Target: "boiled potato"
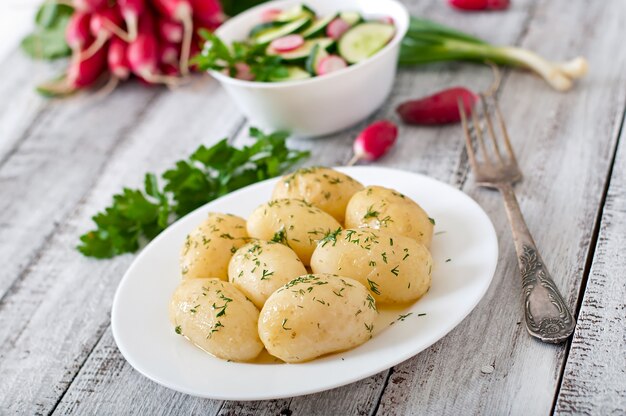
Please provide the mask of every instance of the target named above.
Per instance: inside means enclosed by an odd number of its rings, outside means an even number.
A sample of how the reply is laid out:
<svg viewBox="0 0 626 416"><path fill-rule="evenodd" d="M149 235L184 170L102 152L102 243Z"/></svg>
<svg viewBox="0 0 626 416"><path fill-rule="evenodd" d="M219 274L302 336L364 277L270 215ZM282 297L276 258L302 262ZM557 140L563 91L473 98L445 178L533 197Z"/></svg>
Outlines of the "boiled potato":
<svg viewBox="0 0 626 416"><path fill-rule="evenodd" d="M276 184L271 199L301 199L319 208L333 216L338 222L343 223L347 204L352 196L364 187L363 185L349 176L335 170L323 167L301 168L290 175L285 176Z"/></svg>
<svg viewBox="0 0 626 416"><path fill-rule="evenodd" d="M228 281L228 264L234 252L248 241L246 229L246 223L244 219L230 214L209 213L208 218L187 236L181 252L180 264L183 278L198 278L215 277Z"/></svg>
<svg viewBox="0 0 626 416"><path fill-rule="evenodd" d="M349 202L346 211L345 228L360 228L367 227L381 230L409 237L429 247L432 239L434 222L418 204L409 198L394 190L378 186L369 186L354 195Z"/></svg>
<svg viewBox="0 0 626 416"><path fill-rule="evenodd" d="M427 292L431 284L432 258L427 248L423 245L408 237L387 233L382 231L363 228L342 230L334 234L333 238L327 237L324 242L319 244L311 259L311 267L314 273L332 273L350 277L360 282L370 290L378 303L402 303L416 300Z"/></svg>
<svg viewBox="0 0 626 416"><path fill-rule="evenodd" d="M258 325L259 335L268 352L284 361L291 363L304 362L329 353L345 350L358 346L371 338L377 312L374 300L363 285L353 279L325 274L309 275L296 278L272 294L266 302L261 312Z"/></svg>
<svg viewBox="0 0 626 416"><path fill-rule="evenodd" d="M249 298L258 308L262 308L268 297L276 290L290 281L299 276L307 273L306 269L294 251L282 244L258 240L249 243L241 247L230 260L228 273L230 282Z"/></svg>
<svg viewBox="0 0 626 416"><path fill-rule="evenodd" d="M323 238L330 232L341 228L340 224L330 215L320 209L301 200L291 199L272 200L258 207L248 219L247 230L250 237L262 240L268 240L285 244L294 250L305 266L309 264L310 258L319 240Z"/></svg>
<svg viewBox="0 0 626 416"><path fill-rule="evenodd" d="M169 311L170 319L175 327L175 332L186 337L193 343L202 349L219 358L235 361L245 361L254 359L263 349L257 330L259 311L249 300L230 283L222 281L216 278L199 278L183 280L172 296Z"/></svg>

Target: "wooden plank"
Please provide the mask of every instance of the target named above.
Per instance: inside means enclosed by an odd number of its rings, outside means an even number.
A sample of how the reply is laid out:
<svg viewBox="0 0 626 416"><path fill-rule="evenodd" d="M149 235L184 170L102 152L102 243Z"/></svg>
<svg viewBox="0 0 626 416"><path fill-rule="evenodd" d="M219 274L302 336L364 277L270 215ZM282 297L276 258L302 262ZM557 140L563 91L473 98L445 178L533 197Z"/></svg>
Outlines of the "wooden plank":
<svg viewBox="0 0 626 416"><path fill-rule="evenodd" d="M90 216L109 203L112 194L119 191L123 185L131 186L140 184L145 171L161 171L179 158L187 155L203 142L208 144L236 131L243 119L214 82L201 81L201 85L191 86L164 95L147 110L135 127L120 134L125 139L124 144L108 155L108 161L95 178L88 178L88 188L78 201L68 208L43 251L23 274L19 282L5 297L0 304L0 342L2 354L0 369L3 376L0 380L0 408L23 413L48 413L54 408L109 325L109 311L115 288L133 256L123 256L110 261L87 260L74 250L79 234L90 227ZM125 90L108 98L106 102L121 105L120 100L132 101L146 93L142 86L135 85L129 98ZM112 115L102 114L101 118L113 124ZM56 190L56 183L50 182L50 190ZM62 183L63 189L74 184ZM82 165L82 170L88 171L90 167ZM98 149L97 141L90 146ZM80 105L69 102L68 106Z"/></svg>
<svg viewBox="0 0 626 416"><path fill-rule="evenodd" d="M0 312L5 306L5 298L9 292L18 289L25 272L37 261L43 249L57 230L59 224L89 190L114 151L127 137L127 129L142 119L146 107L159 93L160 89L148 90L135 85L120 90L105 100L98 100L86 95L50 102L32 125L28 127L18 147L0 167L0 188L4 197L0 201L0 263L4 264L4 272L0 277ZM0 341L7 332L15 334L13 326L0 329Z"/></svg>
<svg viewBox="0 0 626 416"><path fill-rule="evenodd" d="M6 161L10 154L14 152L29 128L51 101L42 97L35 91L36 83L51 78L60 72L63 63L52 64L33 61L20 50L15 48L0 64L0 97L4 97L0 102L0 166Z"/></svg>
<svg viewBox="0 0 626 416"><path fill-rule="evenodd" d="M390 154L376 163L380 165L424 173L447 182L457 183L466 176L458 174L459 166L465 167L466 161L464 157L462 141L458 140L458 126L430 128L411 127L400 124L395 113L395 107L403 101L455 85L465 85L476 90L486 89L491 83L491 73L486 67L464 64L440 65L416 69L403 69L399 73L389 100L376 114L348 131L324 138L309 140L292 140L289 145L313 151L308 165L344 165L352 157L352 141L363 127L374 119L388 118L397 122L400 126L400 139ZM220 414L277 414L276 410L287 409L294 415L326 414L330 408L334 414L349 415L360 415L369 414L374 410L385 387L388 370L367 379L330 391L314 395L293 398L286 405L284 400L248 403L244 402L226 402ZM427 4L422 2L411 2L409 6L413 15L426 17L441 21L497 43L514 44L523 33L532 8L533 1L517 2L515 9L503 15L483 14L473 16L452 11L443 3L436 1Z"/></svg>
<svg viewBox="0 0 626 416"><path fill-rule="evenodd" d="M626 257L624 250L626 243L626 122L622 126L622 133L602 216L600 232L591 269L561 385L555 411L557 415L575 414L593 415L598 414L609 415L626 414L626 281L623 277L623 272L626 268Z"/></svg>
<svg viewBox="0 0 626 416"><path fill-rule="evenodd" d="M502 94L501 105L525 179L516 188L523 212L555 280L571 306L576 304L596 220L625 103L623 95L612 92L625 90L626 50L619 47L619 37L626 14L625 4L617 1L574 7L570 1L541 1L522 45L557 59L581 54L588 57L591 64L591 74L572 91L565 94L549 91L542 81L521 73L512 74ZM379 414L486 414L547 414L551 411L566 353L566 345L554 346L541 343L529 337L522 322L521 285L514 251L501 199L495 192L476 189L472 180L462 188L476 199L492 218L500 238L500 260L495 279L485 297L471 315L449 335L423 353L394 368L380 404Z"/></svg>

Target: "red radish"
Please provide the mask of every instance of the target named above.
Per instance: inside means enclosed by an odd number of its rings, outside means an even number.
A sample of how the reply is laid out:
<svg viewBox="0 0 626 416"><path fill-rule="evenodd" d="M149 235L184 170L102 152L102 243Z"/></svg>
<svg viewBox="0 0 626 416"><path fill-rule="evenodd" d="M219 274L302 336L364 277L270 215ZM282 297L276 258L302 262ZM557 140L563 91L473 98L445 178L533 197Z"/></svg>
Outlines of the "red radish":
<svg viewBox="0 0 626 416"><path fill-rule="evenodd" d="M395 24L394 20L392 17L388 16L385 16L381 18L378 20L382 23L393 25Z"/></svg>
<svg viewBox="0 0 626 416"><path fill-rule="evenodd" d="M105 71L107 62L107 48L105 47L99 49L89 57L85 59L80 59L80 55L74 55L67 70L66 74L63 78L39 86L38 91L44 94L54 96L70 94L81 88L87 87L95 83Z"/></svg>
<svg viewBox="0 0 626 416"><path fill-rule="evenodd" d="M176 78L161 75L158 73L159 49L156 37L154 34L154 24L149 13L145 13L140 17L137 38L128 44L127 57L130 69L135 74L149 83L155 83L176 84Z"/></svg>
<svg viewBox="0 0 626 416"><path fill-rule="evenodd" d="M324 75L347 67L347 62L340 57L336 55L329 55L329 56L322 58L319 62L316 68L316 73L319 75Z"/></svg>
<svg viewBox="0 0 626 416"><path fill-rule="evenodd" d="M109 70L113 76L121 80L127 79L130 75L130 70L127 55L127 50L128 44L118 37L113 37L110 42L107 57Z"/></svg>
<svg viewBox="0 0 626 416"><path fill-rule="evenodd" d="M460 118L458 104L459 99L463 102L466 113L471 114L474 103L478 101L478 96L474 92L462 87L454 87L417 100L408 101L398 106L396 110L404 122L410 124L434 125L458 122Z"/></svg>
<svg viewBox="0 0 626 416"><path fill-rule="evenodd" d="M126 28L128 33L128 37L127 41L131 41L135 39L137 35L137 28L139 16L145 12L146 4L145 6L144 0L117 0L117 3L120 9L122 17L123 17L126 24Z"/></svg>
<svg viewBox="0 0 626 416"><path fill-rule="evenodd" d="M81 59L87 59L98 50L103 47L108 40L114 35L116 35L123 39L127 40L127 34L119 27L122 23L122 18L117 8L109 8L107 9L103 9L92 14L90 21L90 32L95 37L95 41L85 50L81 54Z"/></svg>
<svg viewBox="0 0 626 416"><path fill-rule="evenodd" d="M185 0L152 0L152 4L157 8L162 15L170 19L181 23L184 29L183 40L181 48L181 54L179 64L182 75L187 75L189 67L188 63L190 56L190 50L193 33L193 22L192 18L193 14L193 10L189 1Z"/></svg>
<svg viewBox="0 0 626 416"><path fill-rule="evenodd" d="M181 43L183 39L183 34L184 30L181 24L173 21L162 18L157 20L157 27L160 38L164 41L174 43Z"/></svg>
<svg viewBox="0 0 626 416"><path fill-rule="evenodd" d="M278 38L274 40L270 43L270 48L278 52L286 52L294 50L298 48L304 44L304 38L300 35L296 34L292 34L282 37Z"/></svg>
<svg viewBox="0 0 626 416"><path fill-rule="evenodd" d="M77 51L81 50L91 41L92 37L90 33L90 23L91 15L87 13L76 11L71 16L66 27L65 38L68 45L73 51Z"/></svg>
<svg viewBox="0 0 626 416"><path fill-rule="evenodd" d="M75 9L81 11L89 13L94 12L106 6L108 0L74 0L73 3Z"/></svg>
<svg viewBox="0 0 626 416"><path fill-rule="evenodd" d="M282 10L274 8L264 10L261 14L261 21L266 23L274 21L282 12Z"/></svg>
<svg viewBox="0 0 626 416"><path fill-rule="evenodd" d="M164 75L172 77L176 77L180 76L180 73L177 64L163 63L159 66L159 67L161 71Z"/></svg>
<svg viewBox="0 0 626 416"><path fill-rule="evenodd" d="M235 78L242 80L251 81L255 80L255 76L252 72L250 66L245 63L241 62L237 62L239 63L235 63L235 67L236 71Z"/></svg>
<svg viewBox="0 0 626 416"><path fill-rule="evenodd" d="M193 11L193 17L197 20L206 23L209 27L214 27L218 26L226 20L220 2L217 0L190 0Z"/></svg>
<svg viewBox="0 0 626 416"><path fill-rule="evenodd" d="M510 4L510 0L448 0L448 3L453 7L462 10L470 11L483 10L503 10L508 8Z"/></svg>
<svg viewBox="0 0 626 416"><path fill-rule="evenodd" d="M179 54L180 50L179 45L165 42L161 42L159 45L159 62L168 64L176 66L178 65Z"/></svg>
<svg viewBox="0 0 626 416"><path fill-rule="evenodd" d="M340 18L336 18L328 24L326 28L326 32L327 36L337 41L346 31L350 29L351 25L344 20Z"/></svg>
<svg viewBox="0 0 626 416"><path fill-rule="evenodd" d="M380 120L371 124L364 129L355 140L353 147L354 155L348 165L352 165L362 159L370 161L376 160L383 156L395 144L398 134L398 129L395 124L387 120Z"/></svg>

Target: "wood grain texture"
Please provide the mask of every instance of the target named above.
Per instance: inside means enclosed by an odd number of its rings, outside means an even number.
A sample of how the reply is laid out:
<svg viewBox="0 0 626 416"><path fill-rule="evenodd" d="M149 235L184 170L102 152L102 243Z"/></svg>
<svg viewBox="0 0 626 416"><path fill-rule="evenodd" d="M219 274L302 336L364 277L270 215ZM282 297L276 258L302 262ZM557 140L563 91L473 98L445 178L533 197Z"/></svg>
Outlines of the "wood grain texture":
<svg viewBox="0 0 626 416"><path fill-rule="evenodd" d="M79 234L91 227L90 216L109 203L112 194L119 191L122 186L140 185L145 171L161 171L179 158L187 155L202 142L209 144L237 130L243 119L213 82L201 81L201 84L163 95L136 121L136 125L120 134L118 139L123 141L106 159L96 180L85 175L86 184L80 183L80 175L76 175L74 187L82 186L83 192L71 206L67 207L68 212L58 225L43 251L32 263L0 303L0 321L2 325L0 371L4 376L0 379L0 408L25 413L47 413L54 408L109 325L109 313L113 292L133 256L122 256L110 261L100 261L84 258L74 250ZM121 106L118 100L132 100L127 94L138 97L144 94L134 87L120 91L107 99ZM85 137L82 141L76 139L74 146L83 150L83 155L96 144ZM207 126L210 122L211 134L207 141ZM195 114L191 118L184 115Z"/></svg>
<svg viewBox="0 0 626 416"><path fill-rule="evenodd" d="M595 255L578 319L577 326L573 339L563 377L555 411L556 415L621 415L626 414L626 282L622 274L626 268L626 255L623 250L626 245L626 132L624 124L611 180L604 207Z"/></svg>
<svg viewBox="0 0 626 416"><path fill-rule="evenodd" d="M624 73L626 58L624 51L615 55L621 23L626 13L623 3L586 4L586 8L574 9L566 1L544 1L539 4L522 45L557 59L583 54L591 61L591 73L575 89L565 94L548 91L542 81L521 73L511 74L502 93L500 102L525 179L515 188L530 229L558 286L571 306L576 304L594 228L626 98L611 91L624 91L626 84ZM499 234L500 258L495 278L486 296L468 318L445 338L423 353L395 368L381 402L379 414L413 414L416 408L426 414L549 414L557 391L567 345L554 346L541 343L529 337L522 321L521 284L510 234L501 199L497 193L476 189L471 177L462 188L479 202L491 217ZM559 33L559 42L545 42L554 33ZM487 374L480 370L485 366L494 366L494 371ZM598 21L603 22L601 31L596 29Z"/></svg>

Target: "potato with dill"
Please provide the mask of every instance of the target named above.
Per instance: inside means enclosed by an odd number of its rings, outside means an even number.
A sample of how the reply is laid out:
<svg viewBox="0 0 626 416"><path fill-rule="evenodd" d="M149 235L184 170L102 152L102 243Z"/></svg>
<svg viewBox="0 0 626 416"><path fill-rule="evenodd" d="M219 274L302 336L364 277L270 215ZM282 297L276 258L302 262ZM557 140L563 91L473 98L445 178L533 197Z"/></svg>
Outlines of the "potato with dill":
<svg viewBox="0 0 626 416"><path fill-rule="evenodd" d="M369 186L353 195L346 208L345 228L360 228L367 227L405 236L412 238L416 241L430 247L433 233L434 221L416 202L395 190L378 186Z"/></svg>
<svg viewBox="0 0 626 416"><path fill-rule="evenodd" d="M296 278L272 294L268 299L260 314L258 326L260 338L269 353L289 363L305 362L326 354L350 349L362 344L371 338L377 313L375 301L362 284L350 278L325 274L310 274Z"/></svg>
<svg viewBox="0 0 626 416"><path fill-rule="evenodd" d="M235 251L249 240L246 229L246 221L242 218L229 214L209 213L208 218L197 227L187 236L182 248L180 260L182 274L183 278L198 278L215 277L228 281L228 264Z"/></svg>
<svg viewBox="0 0 626 416"><path fill-rule="evenodd" d="M383 231L363 228L342 230L329 234L320 242L311 259L311 267L314 273L335 273L355 279L367 287L378 303L402 303L417 300L427 292L430 287L433 260L427 248L423 245L408 237L388 233Z"/></svg>
<svg viewBox="0 0 626 416"><path fill-rule="evenodd" d="M221 359L236 361L248 361L253 359L264 349L258 335L257 328L259 312L252 302L248 299L230 283L214 278L184 279L174 293L171 299L169 310L170 319L173 324L176 333L187 338L193 343L205 351Z"/></svg>
<svg viewBox="0 0 626 416"><path fill-rule="evenodd" d="M305 266L309 264L310 258L319 240L323 238L328 232L341 228L340 224L329 214L314 206L301 200L291 199L280 199L270 201L258 207L248 219L247 226L248 235L253 238L282 243L291 248L298 256Z"/></svg>
<svg viewBox="0 0 626 416"><path fill-rule="evenodd" d="M364 187L363 185L349 176L335 170L323 167L300 168L291 174L282 177L276 185L272 195L272 199L301 199L319 208L333 216L338 222L343 223L347 204L352 196Z"/></svg>
<svg viewBox="0 0 626 416"><path fill-rule="evenodd" d="M306 270L303 264L294 251L280 243L257 240L240 247L230 261L228 273L230 282L234 285L258 307L262 308L268 297L276 290L298 276L306 274Z"/></svg>

